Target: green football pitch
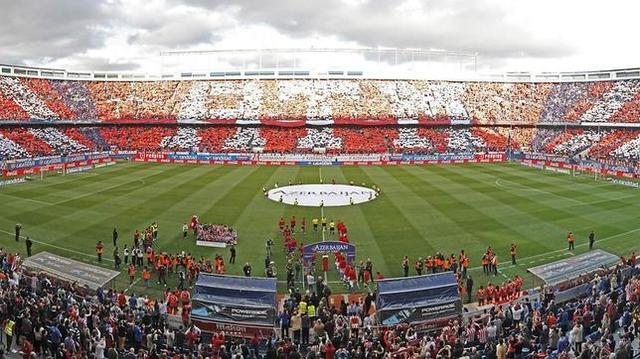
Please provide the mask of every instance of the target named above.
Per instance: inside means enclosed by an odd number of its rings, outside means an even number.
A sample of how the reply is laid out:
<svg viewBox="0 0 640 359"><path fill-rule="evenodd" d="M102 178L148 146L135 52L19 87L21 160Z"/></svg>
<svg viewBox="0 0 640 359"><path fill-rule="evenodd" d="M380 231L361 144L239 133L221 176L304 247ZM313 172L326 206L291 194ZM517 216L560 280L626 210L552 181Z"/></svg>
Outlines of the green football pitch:
<svg viewBox="0 0 640 359"><path fill-rule="evenodd" d="M577 177L527 168L515 163L470 165L363 167L230 166L182 165L139 163L121 163L84 173L50 177L0 188L0 244L6 249L25 252L24 242L16 243L13 238L14 225L21 222L24 235L34 238L33 252L47 251L96 265L95 244L100 239L106 244L105 257L111 259L111 230L118 227L120 248L125 243L132 243L133 232L155 221L159 223L159 238L155 248L170 253L184 251L212 259L218 252L228 259L228 250L196 246L193 239L182 241L181 226L195 213L202 222L227 224L238 230L239 238L237 264L227 266L227 273L241 274L244 262L251 263L256 274L263 275L266 238L273 238L280 279L284 279L284 256L276 222L281 217L306 217L309 228L312 217L320 217L320 208L296 207L270 201L263 196L262 188L292 182L310 183L329 182L374 184L381 188L383 195L368 203L344 207L324 207L326 218L344 221L348 228L350 241L356 245L358 259L372 258L375 273L379 271L387 278L402 275L401 258L407 254L413 263L417 258L441 252L446 255L464 250L470 255L476 286L487 281L478 268L481 255L489 245L496 250L501 262L499 276L491 281L501 282L517 274L526 275L526 268L572 256L566 249L566 234L573 230L577 239L576 254L587 250L587 234L594 229L597 247L623 256L638 248L640 229L640 190L585 177ZM138 293L159 294L162 289L157 286L145 290L139 281L130 286L124 270L116 281L116 288ZM299 242L310 243L322 240L322 235L308 229L306 234L297 236ZM509 248L511 243L517 243L519 260L516 266L510 265ZM328 277L335 292L343 290L334 273ZM103 266L113 266L112 261L102 261Z"/></svg>

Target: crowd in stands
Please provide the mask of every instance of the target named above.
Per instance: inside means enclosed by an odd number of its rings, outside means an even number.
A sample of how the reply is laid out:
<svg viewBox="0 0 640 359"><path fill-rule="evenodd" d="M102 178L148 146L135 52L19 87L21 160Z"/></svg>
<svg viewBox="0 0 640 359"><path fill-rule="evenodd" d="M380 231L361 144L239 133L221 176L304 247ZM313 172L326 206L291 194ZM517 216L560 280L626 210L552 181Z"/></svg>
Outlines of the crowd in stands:
<svg viewBox="0 0 640 359"><path fill-rule="evenodd" d="M18 145L16 143L0 134L0 158L25 158L29 156L26 150Z"/></svg>
<svg viewBox="0 0 640 359"><path fill-rule="evenodd" d="M631 81L615 82L611 88L602 95L601 99L583 114L580 119L581 122L608 122L610 117L615 114L626 104L633 100L635 96L640 89L640 82L636 80L629 80ZM624 116L624 114L619 114L616 116Z"/></svg>
<svg viewBox="0 0 640 359"><path fill-rule="evenodd" d="M419 130L416 128L398 128L398 137L393 140L394 148L398 151L416 152L427 153L432 153L436 152L435 148L432 143L427 137L423 137L419 135Z"/></svg>
<svg viewBox="0 0 640 359"><path fill-rule="evenodd" d="M585 82L581 83L563 83L558 86L554 86L551 90L545 102L540 121L542 123L552 123L575 122L579 119L577 117L569 118L565 116L573 105L582 98L584 97L590 84Z"/></svg>
<svg viewBox="0 0 640 359"><path fill-rule="evenodd" d="M14 152L16 154L23 153L20 151L26 151L28 155L34 157L51 155L55 153L54 149L45 142L32 134L31 132L23 128L0 128L0 133L5 138L12 141L17 147L18 145L20 149L18 153ZM11 158L18 158L16 157L8 157Z"/></svg>
<svg viewBox="0 0 640 359"><path fill-rule="evenodd" d="M200 138L196 129L192 127L182 127L178 129L176 134L172 136L168 136L162 139L160 146L167 149L175 151L197 152L200 142Z"/></svg>
<svg viewBox="0 0 640 359"><path fill-rule="evenodd" d="M391 152L393 148L393 142L398 136L398 132L388 127L367 127L353 128L335 127L333 130L335 136L343 139L343 146L342 150L347 153L382 153Z"/></svg>
<svg viewBox="0 0 640 359"><path fill-rule="evenodd" d="M231 152L250 152L254 148L263 148L267 141L261 136L258 128L252 127L238 127L234 134L226 139L223 146L223 150Z"/></svg>
<svg viewBox="0 0 640 359"><path fill-rule="evenodd" d="M636 164L640 159L640 134L636 138L631 141L627 142L612 152L616 158L618 157L624 160L636 161Z"/></svg>
<svg viewBox="0 0 640 359"><path fill-rule="evenodd" d="M278 331L249 339L234 338L222 332L207 334L187 322L191 304L188 289L166 289L162 298L156 299L104 288L92 293L74 283L66 283L39 273L22 272L17 255L0 250L0 320L4 333L0 350L19 354L25 358L49 357L60 358L184 358L192 357L227 358L300 358L304 356L315 358L463 358L632 358L637 348L636 340L640 326L640 276L633 256L611 270L604 270L592 277L583 277L580 283L590 283L591 291L586 296L560 301L552 290L544 288L535 296L484 304L479 311L444 323L440 329L419 334L413 326L404 324L384 328L377 325L375 319L375 294L371 293L348 299L336 299L328 285L320 277L306 293L294 289L285 298L277 318ZM165 256L176 273L183 266L203 268L184 263L196 261L189 256ZM179 315L183 322L178 328L169 326L168 315ZM165 255L152 255L146 260L153 268Z"/></svg>
<svg viewBox="0 0 640 359"><path fill-rule="evenodd" d="M148 151L158 151L162 149L161 142L164 138L173 136L176 132L176 128L160 127L125 127L103 127L99 129L100 134L104 141L114 148L125 150Z"/></svg>
<svg viewBox="0 0 640 359"><path fill-rule="evenodd" d="M197 235L197 240L200 241L216 242L223 243L229 245L233 245L237 244L238 235L236 231L232 228L225 225L219 224L199 224L196 231Z"/></svg>
<svg viewBox="0 0 640 359"><path fill-rule="evenodd" d="M306 136L302 137L298 139L297 147L303 150L311 150L315 148L324 148L328 150L336 150L342 148L342 138L334 136L332 128L324 128L320 130L314 128L310 128L307 132Z"/></svg>
<svg viewBox="0 0 640 359"><path fill-rule="evenodd" d="M33 128L28 131L35 136L45 142L52 148L55 153L67 154L80 152L90 150L86 146L67 136L56 128L48 127L46 128Z"/></svg>
<svg viewBox="0 0 640 359"><path fill-rule="evenodd" d="M640 122L640 82L636 80L586 82L532 83L461 82L445 81L342 79L243 80L149 81L67 81L0 76L0 121L87 121L116 122L128 121L143 123L172 122L213 122L234 124L238 121L249 121L257 124L264 120L331 122L357 125L372 121L382 122L386 124L428 122L448 124L452 121L464 121L488 125L534 125L540 123L617 122Z"/></svg>
<svg viewBox="0 0 640 359"><path fill-rule="evenodd" d="M264 152L283 153L290 153L296 150L298 139L306 136L306 130L303 128L288 128L267 127L259 129L261 136L265 139L266 143L264 148Z"/></svg>
<svg viewBox="0 0 640 359"><path fill-rule="evenodd" d="M208 126L200 127L180 126L128 126L118 125L95 127L0 127L0 132L2 147L1 158L22 158L100 150L201 152L218 153L234 152L239 153L261 152L274 153L311 153L318 150L334 153L360 154L369 153L459 153L519 150L571 157L585 157L602 160L638 161L637 139L640 133L637 129L553 128L503 127L474 127L374 126L292 127Z"/></svg>

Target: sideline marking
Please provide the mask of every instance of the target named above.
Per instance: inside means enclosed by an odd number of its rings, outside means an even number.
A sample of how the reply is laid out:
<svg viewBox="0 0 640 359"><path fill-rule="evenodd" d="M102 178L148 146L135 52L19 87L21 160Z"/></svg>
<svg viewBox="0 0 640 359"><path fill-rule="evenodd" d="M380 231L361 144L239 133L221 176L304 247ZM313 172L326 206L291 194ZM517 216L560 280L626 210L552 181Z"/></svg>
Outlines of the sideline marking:
<svg viewBox="0 0 640 359"><path fill-rule="evenodd" d="M84 252L82 252L60 246L53 244L41 241L31 238L31 240L35 243L36 243L55 248L72 253L78 254L83 256L92 258L96 260L97 260L97 256L91 255ZM14 238L15 234L15 232L11 232L3 230L0 229L0 232L4 233ZM115 262L114 261L113 259L103 257L103 260L111 262ZM26 236L21 236L19 237L26 240Z"/></svg>
<svg viewBox="0 0 640 359"><path fill-rule="evenodd" d="M29 198L25 198L6 193L2 192L0 192L0 195L4 195L4 196L12 198L16 200L21 200L43 205L50 206L54 205L54 203L38 200Z"/></svg>
<svg viewBox="0 0 640 359"><path fill-rule="evenodd" d="M542 259L546 259L555 258L561 256L569 255L573 256L575 253L570 252L565 248L530 256L517 259L519 263L527 263L531 262L530 259L541 257L545 257ZM595 244L622 236L640 231L640 228L636 228L625 232L620 233L598 240L596 240ZM588 242L575 245L576 248L581 247L588 246ZM519 266L518 264L516 265L510 265L501 268L503 269L508 269L513 268ZM470 270L477 270L482 269L482 266L478 266L474 267L468 269ZM561 253L560 255L550 256L550 254L554 254L556 253Z"/></svg>
<svg viewBox="0 0 640 359"><path fill-rule="evenodd" d="M131 283L124 291L126 293L141 280L141 277L138 278Z"/></svg>

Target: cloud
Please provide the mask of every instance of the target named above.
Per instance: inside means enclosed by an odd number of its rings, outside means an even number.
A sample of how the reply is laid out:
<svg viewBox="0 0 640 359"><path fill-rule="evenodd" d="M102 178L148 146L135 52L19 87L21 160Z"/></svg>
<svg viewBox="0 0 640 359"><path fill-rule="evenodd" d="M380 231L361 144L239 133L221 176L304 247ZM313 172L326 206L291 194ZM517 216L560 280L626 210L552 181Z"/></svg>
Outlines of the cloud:
<svg viewBox="0 0 640 359"><path fill-rule="evenodd" d="M152 72L166 69L157 55L167 50L336 47L422 48L479 53L479 68L495 71L508 69L552 71L561 68L589 69L637 65L640 48L633 46L636 32L634 15L640 10L640 2L613 0L606 8L597 0L569 0L561 2L554 0L333 0L311 1L286 0L4 0L0 11L0 62L39 66L84 67L92 65L111 70L139 69ZM169 59L182 69L189 70L201 60L207 66L225 67L238 59L210 60L177 58ZM359 68L378 62L375 55L350 59L340 63L341 68ZM393 65L396 58L383 57L382 64Z"/></svg>
<svg viewBox="0 0 640 359"><path fill-rule="evenodd" d="M133 61L114 61L107 57L102 57L79 55L81 56L76 56L69 60L67 59L63 60L65 66L61 67L67 67L78 70L91 71L134 71L140 69L141 66L139 62Z"/></svg>
<svg viewBox="0 0 640 359"><path fill-rule="evenodd" d="M220 0L213 2L205 0L196 0L189 3L213 11L227 13L245 22L267 24L286 34L299 38L317 35L336 36L343 40L355 42L362 46L375 47L418 48L475 51L487 57L529 56L536 57L567 56L576 51L569 44L550 37L541 38L535 33L524 28L510 18L508 8L509 2L454 0L399 1L372 0L361 2L345 2L341 0L307 1L287 0L270 1L234 0Z"/></svg>
<svg viewBox="0 0 640 359"><path fill-rule="evenodd" d="M229 25L229 18L213 11L204 11L200 8L179 4L166 3L161 0L144 1L140 0L122 2L117 13L117 20L122 27L132 29L131 33L126 40L130 45L149 46L160 46L166 49L173 49L184 48L198 44L210 44L220 40L215 31ZM148 16L151 12L154 16Z"/></svg>
<svg viewBox="0 0 640 359"><path fill-rule="evenodd" d="M71 56L84 51L88 48L101 47L107 35L105 30L109 23L108 10L108 5L90 0L44 0L28 1L3 1L0 13L0 45L4 62L21 63L32 61L39 61L46 62L53 59Z"/></svg>

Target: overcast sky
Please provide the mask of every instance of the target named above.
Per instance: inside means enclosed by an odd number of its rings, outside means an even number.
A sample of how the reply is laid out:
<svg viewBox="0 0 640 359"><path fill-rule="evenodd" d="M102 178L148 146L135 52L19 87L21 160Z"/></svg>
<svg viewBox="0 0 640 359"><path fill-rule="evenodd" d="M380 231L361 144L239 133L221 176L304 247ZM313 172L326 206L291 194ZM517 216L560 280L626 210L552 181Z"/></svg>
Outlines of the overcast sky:
<svg viewBox="0 0 640 359"><path fill-rule="evenodd" d="M0 0L0 62L70 69L156 71L197 68L204 65L193 57L161 58L158 53L169 50L263 48L358 47L417 48L477 52L481 71L543 71L605 69L640 66L639 28L637 18L640 8L640 1L496 0L190 0ZM354 57L341 60L345 69L365 67L364 59ZM236 60L207 60L207 65L219 68L240 65Z"/></svg>

